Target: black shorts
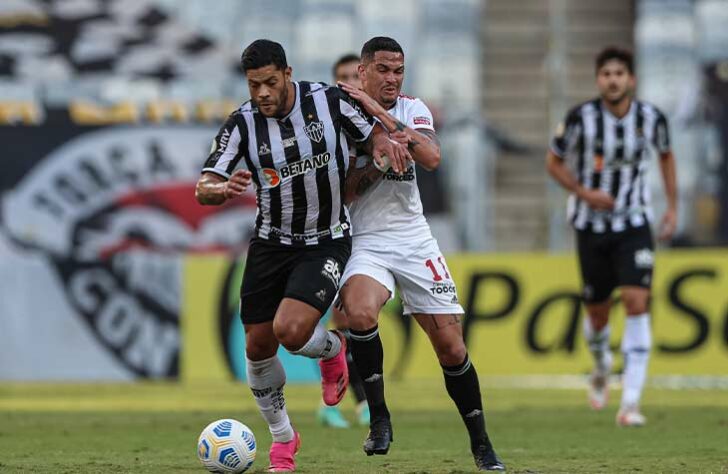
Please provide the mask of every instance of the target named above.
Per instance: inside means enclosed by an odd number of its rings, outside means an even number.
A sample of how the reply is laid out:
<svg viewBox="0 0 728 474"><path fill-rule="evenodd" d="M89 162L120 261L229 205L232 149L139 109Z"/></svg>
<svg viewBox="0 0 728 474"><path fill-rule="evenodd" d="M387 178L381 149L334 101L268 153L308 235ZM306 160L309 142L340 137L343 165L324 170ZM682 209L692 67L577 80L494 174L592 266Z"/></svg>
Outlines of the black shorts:
<svg viewBox="0 0 728 474"><path fill-rule="evenodd" d="M351 253L351 237L343 237L322 242L315 246L305 247L292 247L270 242L259 238L253 238L248 251L240 293L241 301L241 319L244 324L260 323L273 320L279 305L283 298L288 297L304 302L318 309L322 314L328 309L337 293L340 278Z"/></svg>
<svg viewBox="0 0 728 474"><path fill-rule="evenodd" d="M589 231L577 231L577 241L578 253L583 284L583 298L585 303L599 303L607 300L615 288L625 286L651 287L654 258L654 244L649 224L635 228L631 228L621 232L594 233Z"/></svg>

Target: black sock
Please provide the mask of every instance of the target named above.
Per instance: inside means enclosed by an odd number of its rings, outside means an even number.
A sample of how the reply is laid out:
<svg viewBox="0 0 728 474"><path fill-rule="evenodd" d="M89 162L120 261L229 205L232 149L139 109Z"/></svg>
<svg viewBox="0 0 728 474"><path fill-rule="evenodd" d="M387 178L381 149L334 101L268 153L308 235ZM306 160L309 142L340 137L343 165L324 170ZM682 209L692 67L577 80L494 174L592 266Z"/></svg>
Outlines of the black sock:
<svg viewBox="0 0 728 474"><path fill-rule="evenodd" d="M368 330L362 331L350 330L351 346L351 353L360 376L363 381L364 390L369 407L372 420L383 417L389 418L390 415L385 402L384 391L383 366L383 349L377 326Z"/></svg>
<svg viewBox="0 0 728 474"><path fill-rule="evenodd" d="M465 360L460 364L453 366L442 366L447 392L455 403L468 431L472 451L479 445L490 443L486 430L479 383L477 373L467 354Z"/></svg>
<svg viewBox="0 0 728 474"><path fill-rule="evenodd" d="M363 383L358 371L351 352L351 339L349 330L342 331L347 339L347 347L346 358L349 376L349 387L356 400L357 404L366 401L366 396Z"/></svg>

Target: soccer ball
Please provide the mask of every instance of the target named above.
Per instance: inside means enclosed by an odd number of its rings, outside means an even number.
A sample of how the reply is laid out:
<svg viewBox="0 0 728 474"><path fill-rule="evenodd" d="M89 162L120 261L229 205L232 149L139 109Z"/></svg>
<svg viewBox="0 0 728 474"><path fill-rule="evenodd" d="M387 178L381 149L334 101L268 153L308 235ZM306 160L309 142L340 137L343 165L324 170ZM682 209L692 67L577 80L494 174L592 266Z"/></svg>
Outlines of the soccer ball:
<svg viewBox="0 0 728 474"><path fill-rule="evenodd" d="M197 445L197 451L198 457L206 469L211 472L222 473L242 473L249 469L254 461L256 453L256 442L253 432L245 425L233 419L221 419L211 423L201 432Z"/></svg>

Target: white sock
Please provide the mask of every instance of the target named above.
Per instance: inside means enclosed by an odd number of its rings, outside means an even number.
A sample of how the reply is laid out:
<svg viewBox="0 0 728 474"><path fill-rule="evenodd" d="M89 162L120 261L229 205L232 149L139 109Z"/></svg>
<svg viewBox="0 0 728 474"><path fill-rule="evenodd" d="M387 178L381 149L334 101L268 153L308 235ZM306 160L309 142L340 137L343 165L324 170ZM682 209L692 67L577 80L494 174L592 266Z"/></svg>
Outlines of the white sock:
<svg viewBox="0 0 728 474"><path fill-rule="evenodd" d="M650 317L647 312L636 316L627 316L621 349L623 353L625 367L623 377L622 408L634 407L638 406L646 378L651 342L651 334Z"/></svg>
<svg viewBox="0 0 728 474"><path fill-rule="evenodd" d="M294 438L294 432L287 414L283 392L286 379L285 372L281 363L277 356L259 361L253 361L246 358L246 368L248 384L252 392L261 414L268 424L274 442L288 442Z"/></svg>
<svg viewBox="0 0 728 474"><path fill-rule="evenodd" d="M326 330L322 325L318 324L316 327L312 336L306 344L298 350L290 353L300 355L312 358L327 360L337 355L341 348L341 341L337 334L331 331Z"/></svg>
<svg viewBox="0 0 728 474"><path fill-rule="evenodd" d="M604 372L610 372L612 364L612 355L609 347L610 333L611 333L609 324L606 324L601 330L596 331L592 324L591 319L588 315L584 318L583 327L583 333L596 364L598 370Z"/></svg>

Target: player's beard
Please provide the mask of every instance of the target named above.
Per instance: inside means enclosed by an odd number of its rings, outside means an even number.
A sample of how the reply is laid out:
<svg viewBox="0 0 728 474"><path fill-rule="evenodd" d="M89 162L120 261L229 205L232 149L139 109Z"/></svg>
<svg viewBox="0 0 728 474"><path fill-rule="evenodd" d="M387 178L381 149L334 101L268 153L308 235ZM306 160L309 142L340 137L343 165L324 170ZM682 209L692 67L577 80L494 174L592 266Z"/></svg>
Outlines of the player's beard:
<svg viewBox="0 0 728 474"><path fill-rule="evenodd" d="M611 98L606 94L603 95L603 100L609 104L613 106L615 106L621 103L625 100L629 98L630 94L630 91L626 88L619 96L615 98Z"/></svg>
<svg viewBox="0 0 728 474"><path fill-rule="evenodd" d="M285 116L287 111L285 109L288 99L288 86L286 85L283 90L280 97L280 101L277 108L274 116L280 118Z"/></svg>

